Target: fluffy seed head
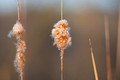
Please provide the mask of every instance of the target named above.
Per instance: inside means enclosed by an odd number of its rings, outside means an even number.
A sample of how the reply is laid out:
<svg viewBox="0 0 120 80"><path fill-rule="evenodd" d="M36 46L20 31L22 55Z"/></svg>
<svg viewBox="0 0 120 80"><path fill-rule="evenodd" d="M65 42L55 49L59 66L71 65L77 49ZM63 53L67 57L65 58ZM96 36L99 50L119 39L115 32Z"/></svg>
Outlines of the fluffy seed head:
<svg viewBox="0 0 120 80"><path fill-rule="evenodd" d="M19 35L22 34L24 30L21 24L15 24L15 26L13 28L13 32L15 35Z"/></svg>
<svg viewBox="0 0 120 80"><path fill-rule="evenodd" d="M23 54L26 48L26 45L24 41L20 40L19 39L17 46L17 51L16 58L14 62L15 66L16 67L18 72L22 72L24 67L24 54Z"/></svg>
<svg viewBox="0 0 120 80"><path fill-rule="evenodd" d="M15 35L16 37L20 36L24 31L24 28L21 26L23 25L17 22L13 27L12 32L11 30L8 36L10 37Z"/></svg>
<svg viewBox="0 0 120 80"><path fill-rule="evenodd" d="M16 36L17 40L17 48L16 46L17 50L16 53L17 51L16 56L16 58L14 62L15 66L17 70L17 71L21 73L23 71L24 65L24 54L26 47L26 45L24 41L22 39L21 41L21 36L24 31L24 29L21 24L17 22L13 27L13 28L10 32L8 36L11 37L12 36Z"/></svg>
<svg viewBox="0 0 120 80"><path fill-rule="evenodd" d="M71 37L69 35L68 26L67 28L68 25L67 20L60 20L59 22L54 25L54 29L52 31L52 37L54 38L54 42L57 46L59 48L64 48L68 45L70 45L71 41Z"/></svg>

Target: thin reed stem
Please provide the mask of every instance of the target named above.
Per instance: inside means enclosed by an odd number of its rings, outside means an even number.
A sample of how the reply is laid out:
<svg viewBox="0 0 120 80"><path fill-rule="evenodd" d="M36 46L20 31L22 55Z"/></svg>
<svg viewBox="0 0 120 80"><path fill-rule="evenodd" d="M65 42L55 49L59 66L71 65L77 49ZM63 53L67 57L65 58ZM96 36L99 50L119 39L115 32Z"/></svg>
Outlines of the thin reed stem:
<svg viewBox="0 0 120 80"><path fill-rule="evenodd" d="M92 47L91 40L89 37L89 42L91 54L93 66L95 78L95 80L98 80L97 68L96 67L94 56Z"/></svg>
<svg viewBox="0 0 120 80"><path fill-rule="evenodd" d="M17 0L17 4L18 16L18 24L20 24L20 9L19 4L19 0ZM21 75L21 80L23 80L23 72L21 70L20 75L21 73L20 77Z"/></svg>
<svg viewBox="0 0 120 80"><path fill-rule="evenodd" d="M20 11L19 0L17 0L17 4L18 16L18 24L20 24ZM22 71L20 72L21 76L20 74L21 80L23 80L23 72ZM20 39L19 37L18 41L22 40Z"/></svg>
<svg viewBox="0 0 120 80"><path fill-rule="evenodd" d="M110 46L109 33L109 26L108 17L106 16L104 16L104 20L105 28L105 39L106 43L105 41L106 45L105 43L106 49L106 61L107 75L107 80L112 80L112 76L110 75L112 75L111 70L111 64L110 51Z"/></svg>
<svg viewBox="0 0 120 80"><path fill-rule="evenodd" d="M119 8L118 19L118 26L117 39L117 49L116 58L117 56L116 61L116 73L117 79L119 79L120 80L120 6L119 4Z"/></svg>
<svg viewBox="0 0 120 80"><path fill-rule="evenodd" d="M61 48L61 80L63 80L63 48Z"/></svg>
<svg viewBox="0 0 120 80"><path fill-rule="evenodd" d="M62 0L61 1L61 21L63 18L63 5Z"/></svg>
<svg viewBox="0 0 120 80"><path fill-rule="evenodd" d="M23 80L23 72L21 70L21 80Z"/></svg>
<svg viewBox="0 0 120 80"><path fill-rule="evenodd" d="M17 0L17 4L18 16L18 23L20 23L20 13L19 4L19 0Z"/></svg>

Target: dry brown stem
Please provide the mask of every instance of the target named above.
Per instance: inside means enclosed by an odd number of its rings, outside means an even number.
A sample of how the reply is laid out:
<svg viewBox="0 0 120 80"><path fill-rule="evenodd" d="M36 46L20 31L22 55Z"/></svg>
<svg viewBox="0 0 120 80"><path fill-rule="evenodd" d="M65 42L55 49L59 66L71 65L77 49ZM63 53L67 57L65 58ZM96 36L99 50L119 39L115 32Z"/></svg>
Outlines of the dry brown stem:
<svg viewBox="0 0 120 80"><path fill-rule="evenodd" d="M18 14L18 25L20 22L20 13L19 4L19 0L17 0L17 4Z"/></svg>
<svg viewBox="0 0 120 80"><path fill-rule="evenodd" d="M105 39L106 43L105 41L106 45L105 43L106 49L106 61L107 75L107 80L112 80L112 76L110 75L112 75L111 70L111 64L110 51L110 46L109 33L109 27L108 16L104 16L104 20L105 28Z"/></svg>
<svg viewBox="0 0 120 80"><path fill-rule="evenodd" d="M95 80L98 80L97 68L96 67L94 56L92 48L91 39L89 37L89 42L91 54L93 66L95 78Z"/></svg>
<svg viewBox="0 0 120 80"><path fill-rule="evenodd" d="M63 48L61 48L61 80L63 80Z"/></svg>
<svg viewBox="0 0 120 80"><path fill-rule="evenodd" d="M61 1L61 21L63 18L63 7L62 0Z"/></svg>

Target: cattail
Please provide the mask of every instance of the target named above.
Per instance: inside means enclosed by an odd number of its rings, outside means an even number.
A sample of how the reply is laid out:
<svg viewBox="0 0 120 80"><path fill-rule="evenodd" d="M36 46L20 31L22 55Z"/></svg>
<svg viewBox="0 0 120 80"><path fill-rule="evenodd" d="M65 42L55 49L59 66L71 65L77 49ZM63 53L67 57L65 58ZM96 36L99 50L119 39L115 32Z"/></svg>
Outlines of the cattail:
<svg viewBox="0 0 120 80"><path fill-rule="evenodd" d="M52 31L52 36L54 39L54 45L55 43L60 51L61 48L61 80L63 80L63 55L64 51L63 51L67 46L71 44L71 38L69 32L69 28L67 27L68 25L67 20L60 20L59 22L54 25L54 29Z"/></svg>
<svg viewBox="0 0 120 80"><path fill-rule="evenodd" d="M10 32L8 36L11 37L11 36L15 36L17 40L17 43L16 48L17 48L15 61L14 62L16 68L19 73L20 73L21 77L22 78L23 71L24 65L24 53L26 48L26 44L25 43L21 38L22 34L24 31L24 29L21 24L17 22L13 27L13 28ZM22 80L22 79L21 79L21 80Z"/></svg>
<svg viewBox="0 0 120 80"><path fill-rule="evenodd" d="M52 29L52 36L54 39L54 45L55 43L60 51L61 48L61 80L63 80L63 55L64 51L63 51L67 46L71 44L71 38L69 32L69 28L67 27L68 25L67 20L64 19L64 20L57 21L59 22L54 25L54 29Z"/></svg>
<svg viewBox="0 0 120 80"><path fill-rule="evenodd" d="M63 19L63 7L62 0L61 1L61 19L62 20L58 21L59 22L54 25L54 29L52 29L52 36L54 39L54 45L55 43L60 51L61 49L61 80L63 80L63 57L64 49L69 45L71 45L71 38L69 32L69 28L68 26L67 28L68 24L67 20Z"/></svg>
<svg viewBox="0 0 120 80"><path fill-rule="evenodd" d="M71 44L71 37L69 35L69 28L66 26L68 25L67 20L60 20L59 22L54 25L54 29L52 31L52 36L54 39L54 44L56 44L58 48L58 49L65 48L69 45Z"/></svg>
<svg viewBox="0 0 120 80"><path fill-rule="evenodd" d="M17 70L20 74L21 78L21 80L23 80L23 75L24 63L25 59L24 58L24 54L26 47L25 40L24 42L21 38L24 31L24 29L21 23L20 22L19 8L19 1L17 0L18 14L18 20L14 26L13 27L13 28L8 35L9 37L14 36L15 36L17 40L16 49L17 49L16 52L16 57L14 61L14 64Z"/></svg>

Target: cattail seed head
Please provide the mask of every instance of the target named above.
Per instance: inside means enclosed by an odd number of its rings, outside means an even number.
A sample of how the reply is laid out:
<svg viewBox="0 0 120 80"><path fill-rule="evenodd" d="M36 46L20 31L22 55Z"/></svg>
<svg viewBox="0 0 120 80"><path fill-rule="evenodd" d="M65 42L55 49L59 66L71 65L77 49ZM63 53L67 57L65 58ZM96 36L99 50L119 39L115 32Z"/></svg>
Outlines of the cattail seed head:
<svg viewBox="0 0 120 80"><path fill-rule="evenodd" d="M70 45L71 41L71 37L69 35L68 26L67 28L68 25L67 20L60 20L59 22L54 25L54 29L52 31L52 37L54 38L54 42L60 50L60 48L64 48L69 45Z"/></svg>
<svg viewBox="0 0 120 80"><path fill-rule="evenodd" d="M12 37L10 36L15 36L17 39L17 48L16 46L17 50L16 53L17 51L16 56L16 58L14 62L15 66L17 69L17 71L21 73L22 71L23 73L24 63L24 54L26 47L26 45L24 41L22 39L21 41L21 36L24 31L24 29L22 25L23 24L21 24L17 22L13 27L13 28L8 35L8 36Z"/></svg>
<svg viewBox="0 0 120 80"><path fill-rule="evenodd" d="M9 37L14 36L18 37L17 38L21 36L21 35L24 31L24 29L22 25L22 24L17 22L13 27L13 28L8 35Z"/></svg>
<svg viewBox="0 0 120 80"><path fill-rule="evenodd" d="M22 25L17 23L17 24L14 25L13 30L13 34L17 35L21 35L22 34L24 30L22 26Z"/></svg>
<svg viewBox="0 0 120 80"><path fill-rule="evenodd" d="M23 72L24 64L24 54L23 54L26 48L26 45L24 41L20 40L18 42L17 48L17 52L15 64L17 64L16 67L17 67L17 71L21 72L22 70Z"/></svg>

